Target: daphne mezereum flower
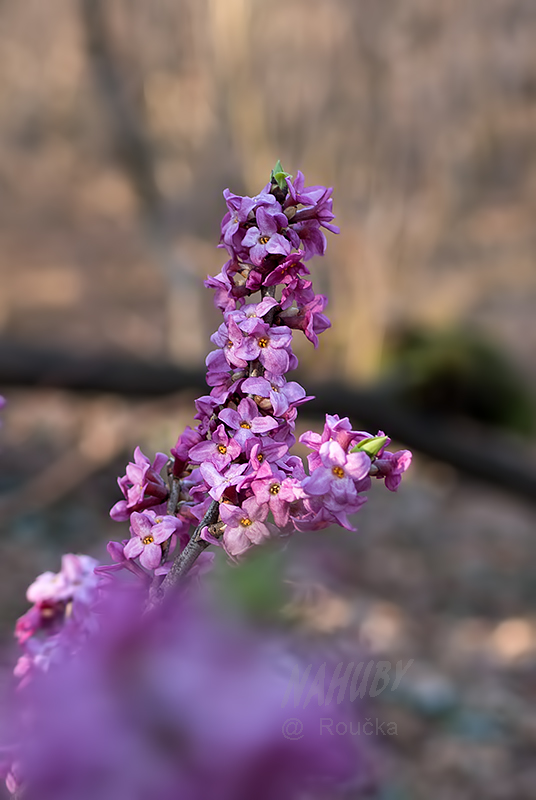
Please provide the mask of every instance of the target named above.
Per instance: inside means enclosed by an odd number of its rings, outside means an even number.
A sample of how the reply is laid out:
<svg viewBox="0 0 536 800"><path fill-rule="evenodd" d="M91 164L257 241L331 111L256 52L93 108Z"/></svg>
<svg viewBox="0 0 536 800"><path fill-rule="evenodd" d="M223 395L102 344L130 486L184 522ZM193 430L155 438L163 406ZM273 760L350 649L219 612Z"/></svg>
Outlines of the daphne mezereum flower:
<svg viewBox="0 0 536 800"><path fill-rule="evenodd" d="M233 319L241 330L248 335L253 332L256 326L258 320L262 320L267 313L278 306L278 301L274 298L267 296L260 303L247 304L236 310L229 312L229 317Z"/></svg>
<svg viewBox="0 0 536 800"><path fill-rule="evenodd" d="M10 731L9 757L3 771L9 775L9 789L21 791L26 800L179 800L247 800L290 800L344 796L349 783L367 777L366 736L333 736L321 728L321 718L331 718L333 730L349 730L352 722L356 731L362 714L357 703L330 701L319 705L312 685L324 661L326 687L332 684L336 669L324 655L312 653L303 660L293 653L291 641L267 631L257 632L229 614L223 616L198 592L181 593L149 620L137 595L109 591L99 627L75 651L38 676L13 704L14 709L2 714ZM299 718L308 734L296 739L285 738L282 732L289 715ZM292 698L286 700L295 672L304 676L297 709Z"/></svg>
<svg viewBox="0 0 536 800"><path fill-rule="evenodd" d="M288 256L291 251L291 244L285 237L278 232L283 227L287 227L288 221L283 213L270 213L266 208L262 207L258 209L256 217L258 226L250 227L242 240L242 248L249 248L249 259L253 265L260 266L267 256L274 255Z"/></svg>
<svg viewBox="0 0 536 800"><path fill-rule="evenodd" d="M229 465L241 453L241 444L234 438L230 438L226 432L224 424L220 424L213 433L210 441L201 442L190 449L189 454L191 461L195 463L211 463L220 471Z"/></svg>
<svg viewBox="0 0 536 800"><path fill-rule="evenodd" d="M219 414L219 418L225 423L227 427L234 431L233 440L238 443L243 447L247 439L251 438L258 434L266 433L278 427L279 423L271 416L267 414L261 414L258 405L250 398L246 397L240 401L236 410L228 408L223 409Z"/></svg>
<svg viewBox="0 0 536 800"><path fill-rule="evenodd" d="M249 378L244 381L243 386L244 390L260 397L269 398L273 412L277 416L283 416L291 405L300 404L312 398L306 398L305 390L297 381L291 381L287 382L282 376L276 375L270 375L269 379L266 377L260 378Z"/></svg>
<svg viewBox="0 0 536 800"><path fill-rule="evenodd" d="M243 482L244 478L244 473L249 465L245 464L232 464L222 473L211 462L201 463L200 472L204 480L209 488L208 493L212 498L219 501L223 495L229 488L237 486Z"/></svg>
<svg viewBox="0 0 536 800"><path fill-rule="evenodd" d="M140 511L159 504L167 497L168 489L160 474L161 470L168 461L168 457L162 453L157 453L152 464L138 446L134 454L134 461L127 464L126 475L118 479L118 484L126 499L115 504L110 512L110 516L117 521L127 520L132 511Z"/></svg>
<svg viewBox="0 0 536 800"><path fill-rule="evenodd" d="M285 528L288 523L291 505L307 495L299 480L288 475L280 469L267 463L257 471L257 477L251 484L251 488L259 505L268 507L272 513L276 526L280 529Z"/></svg>
<svg viewBox="0 0 536 800"><path fill-rule="evenodd" d="M378 471L374 477L385 478L385 487L391 491L396 491L401 482L403 473L409 468L412 458L412 453L407 450L403 450L393 453L388 451L384 451L380 458L375 460L374 465Z"/></svg>
<svg viewBox="0 0 536 800"><path fill-rule="evenodd" d="M207 545L221 545L233 560L269 539L339 525L355 531L350 517L364 504L373 476L384 480L388 490L395 491L412 457L408 451L388 452L388 437L353 430L349 419L327 414L323 433L303 433L301 441L310 448L307 473L301 459L292 454L299 406L308 400L303 387L287 375L299 364L292 348L294 331L301 331L316 347L319 335L331 324L324 313L328 298L315 292L306 261L326 250L325 230L336 233L331 188L306 185L301 172L294 179L277 165L268 184L253 198L225 192L227 211L222 222L220 245L231 255L217 276L206 279L224 319L212 339L216 349L206 357L208 393L196 399L195 427L183 430L172 449L173 462L162 452L151 462L138 447L119 484L123 497L110 511L114 520L130 521L130 537L107 543L112 564L100 566L82 556L65 555L60 575L44 574L28 590L32 608L18 621L16 632L22 654L15 670L24 712L10 730L18 741L1 767L11 788L26 800L239 800L295 800L302 797L335 797L333 783L353 776L362 738L322 735L321 718L341 719L341 708L308 703L296 715L281 707L281 680L288 683L288 665L283 657L269 667L266 651L249 637L238 636L180 603L190 592L189 576L209 569L212 553L200 553ZM304 726L304 737L288 741L282 725L295 715Z"/></svg>
<svg viewBox="0 0 536 800"><path fill-rule="evenodd" d="M306 265L301 260L304 255L304 250L298 250L297 252L291 253L277 266L268 275L264 281L264 286L288 285L304 274L309 275L310 271Z"/></svg>
<svg viewBox="0 0 536 800"><path fill-rule="evenodd" d="M319 452L322 465L317 467L312 473L310 477L305 480L303 485L306 492L310 495L331 495L339 503L350 502L356 497L356 490L353 481L359 481L368 475L371 464L371 458L364 452L352 453L346 453L339 443L335 441L328 441L321 445Z"/></svg>
<svg viewBox="0 0 536 800"><path fill-rule="evenodd" d="M139 558L141 565L147 569L154 570L159 566L162 558L162 550L161 545L175 534L180 534L184 531L185 523L181 518L167 515L157 516L154 511L148 510L140 513L135 512L130 516L131 527L130 525L131 538L124 548L124 554L127 559Z"/></svg>
<svg viewBox="0 0 536 800"><path fill-rule="evenodd" d="M292 309L282 313L281 318L282 322L292 329L298 329L303 331L305 335L314 346L318 348L318 335L331 327L331 323L327 316L322 313L326 306L328 301L327 297L323 295L315 295L313 299L298 309L297 308L294 314Z"/></svg>
<svg viewBox="0 0 536 800"><path fill-rule="evenodd" d="M308 455L308 461L311 471L322 465L322 460L319 454L320 448L325 442L332 441L336 441L346 451L352 446L365 439L372 438L372 434L362 431L353 431L349 417L340 418L336 413L335 415L327 415L322 434L311 431L306 432L300 436L300 443L303 443L315 452ZM384 435L381 431L377 435Z"/></svg>
<svg viewBox="0 0 536 800"><path fill-rule="evenodd" d="M240 345L236 349L236 355L247 361L258 359L263 367L270 372L280 375L285 373L289 368L292 337L290 329L285 326L272 327L259 320L249 335L243 339Z"/></svg>
<svg viewBox="0 0 536 800"><path fill-rule="evenodd" d="M224 191L227 211L222 222L220 245L231 255L217 276L208 278L205 285L214 289L214 302L224 318L211 339L216 348L206 358L208 394L196 399L196 428L184 431L173 450L173 493L156 474L164 466L164 456L152 466L138 454L120 484L126 499L115 506L112 515L119 520L150 508L161 516L176 501L174 515L199 526L213 501L220 503L219 518L223 522L223 505L241 508L253 498L261 507L258 518L265 526L273 519L282 536L293 530L316 529L334 523L353 528L348 516L361 508L372 477L384 478L387 488L395 490L409 462L407 455L387 453L383 441L376 452L357 447L362 440L375 438L363 431L353 431L349 420L327 415L323 434L305 433L300 440L312 450L308 457L310 474L299 473L289 449L293 446L299 407L308 400L304 387L287 376L299 363L292 349L294 331L300 331L317 347L319 335L331 325L325 313L327 296L315 293L308 264L313 255L323 255L326 244L325 231L339 232L334 224L332 189L322 186L307 186L301 171L293 179L278 164L268 184L253 198ZM253 537L237 536L241 544L227 549L235 555L254 542ZM172 556L165 549L158 570L166 572ZM114 573L125 566L122 561L114 561Z"/></svg>
<svg viewBox="0 0 536 800"><path fill-rule="evenodd" d="M274 196L268 187L255 197L243 197L233 194L227 188L223 193L227 205L228 211L223 218L221 226L221 241L233 252L240 250L243 233L242 227L248 220L255 209L266 208L275 208L277 214L282 212Z"/></svg>
<svg viewBox="0 0 536 800"><path fill-rule="evenodd" d="M97 582L94 574L94 570L98 563L95 559L85 555L65 554L62 558L61 569L59 573L46 572L38 576L28 589L26 597L30 603L49 603L65 602L77 597L83 601L87 601L88 593L92 592Z"/></svg>
<svg viewBox="0 0 536 800"><path fill-rule="evenodd" d="M241 506L236 506L226 503L221 504L220 514L225 526L224 528L223 543L226 550L231 556L240 556L254 544L260 544L271 536L272 531L265 521L269 510L266 504L259 504L255 497L248 497Z"/></svg>
<svg viewBox="0 0 536 800"><path fill-rule="evenodd" d="M288 176L287 181L289 193L285 206L290 206L292 201L294 206L303 205L292 218L292 222L315 219L324 227L334 233L338 233L340 228L330 223L334 216L333 212L332 189L322 186L305 187L303 174L299 170L294 181Z"/></svg>

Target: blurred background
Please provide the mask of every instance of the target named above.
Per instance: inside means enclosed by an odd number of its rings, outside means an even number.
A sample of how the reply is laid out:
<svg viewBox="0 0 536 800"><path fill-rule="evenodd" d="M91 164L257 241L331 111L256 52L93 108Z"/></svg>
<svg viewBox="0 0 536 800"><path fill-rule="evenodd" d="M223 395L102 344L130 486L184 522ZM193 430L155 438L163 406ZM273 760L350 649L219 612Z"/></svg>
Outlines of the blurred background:
<svg viewBox="0 0 536 800"><path fill-rule="evenodd" d="M0 0L0 391L8 398L0 439L0 637L8 642L29 581L43 569L58 569L60 553L84 551L104 558L104 542L128 535L107 514L119 496L115 480L138 442L146 453L168 450L193 415L193 400L202 390L203 361L219 319L201 279L218 271L226 256L217 248L224 190L256 195L278 158L293 175L301 168L308 183L332 185L340 235L329 239L327 256L311 266L317 290L328 294L332 328L322 336L319 351L297 340L301 380L319 396L301 427L321 429L323 410L349 414L358 427L383 428L417 456L397 496L376 486L358 521L359 534L337 532L295 536L286 550L216 574L264 624L295 625L338 646L366 646L380 658L415 658L402 691L370 712L398 722L398 735L379 745L386 763L381 800L536 798L536 474L534 441L536 374L536 5L530 0L269 0Z"/></svg>

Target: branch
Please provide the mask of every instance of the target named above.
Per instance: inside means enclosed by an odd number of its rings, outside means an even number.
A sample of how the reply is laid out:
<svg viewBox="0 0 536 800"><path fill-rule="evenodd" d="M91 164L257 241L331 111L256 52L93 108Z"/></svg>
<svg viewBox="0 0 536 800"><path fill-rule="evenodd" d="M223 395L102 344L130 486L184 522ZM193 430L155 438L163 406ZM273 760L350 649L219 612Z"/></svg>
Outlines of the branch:
<svg viewBox="0 0 536 800"><path fill-rule="evenodd" d="M201 553L208 547L209 543L199 537L205 527L214 525L217 521L219 516L219 504L216 500L212 502L202 520L195 529L188 544L182 552L177 555L168 573L159 587L155 587L150 596L148 610L162 601L165 595L181 582L181 580L190 570Z"/></svg>
<svg viewBox="0 0 536 800"><path fill-rule="evenodd" d="M176 512L179 500L181 484L181 480L173 475L171 479L170 494L168 499L166 511L167 515L174 516Z"/></svg>

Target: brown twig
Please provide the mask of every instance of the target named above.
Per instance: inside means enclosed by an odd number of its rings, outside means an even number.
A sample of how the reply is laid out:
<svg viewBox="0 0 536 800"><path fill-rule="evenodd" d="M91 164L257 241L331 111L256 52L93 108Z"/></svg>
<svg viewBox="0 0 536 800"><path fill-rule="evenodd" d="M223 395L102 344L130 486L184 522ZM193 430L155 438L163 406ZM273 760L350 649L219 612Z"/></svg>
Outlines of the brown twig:
<svg viewBox="0 0 536 800"><path fill-rule="evenodd" d="M195 529L187 546L181 553L177 555L168 573L159 587L153 588L149 601L148 610L163 600L164 596L180 583L182 578L188 573L201 553L208 547L209 543L200 538L203 528L213 526L217 523L219 514L219 504L216 500L212 502L202 520Z"/></svg>
<svg viewBox="0 0 536 800"><path fill-rule="evenodd" d="M170 493L168 498L166 512L167 510L167 515L174 516L176 513L180 495L181 486L181 482L179 478L172 476L170 486Z"/></svg>

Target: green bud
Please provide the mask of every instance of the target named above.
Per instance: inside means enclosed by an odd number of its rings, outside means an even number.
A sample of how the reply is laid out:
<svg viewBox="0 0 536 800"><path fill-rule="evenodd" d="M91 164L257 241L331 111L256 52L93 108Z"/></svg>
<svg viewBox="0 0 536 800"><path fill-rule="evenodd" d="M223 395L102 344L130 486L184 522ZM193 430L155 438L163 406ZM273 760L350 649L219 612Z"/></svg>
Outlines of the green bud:
<svg viewBox="0 0 536 800"><path fill-rule="evenodd" d="M284 171L279 158L274 168L272 171L271 176L272 180L275 181L281 190L285 190L287 188L286 179L288 177L292 178L292 175Z"/></svg>
<svg viewBox="0 0 536 800"><path fill-rule="evenodd" d="M371 438L365 439L358 443L350 452L354 453L355 452L362 451L371 457L375 457L381 449L388 441L390 437L384 436L377 436Z"/></svg>

